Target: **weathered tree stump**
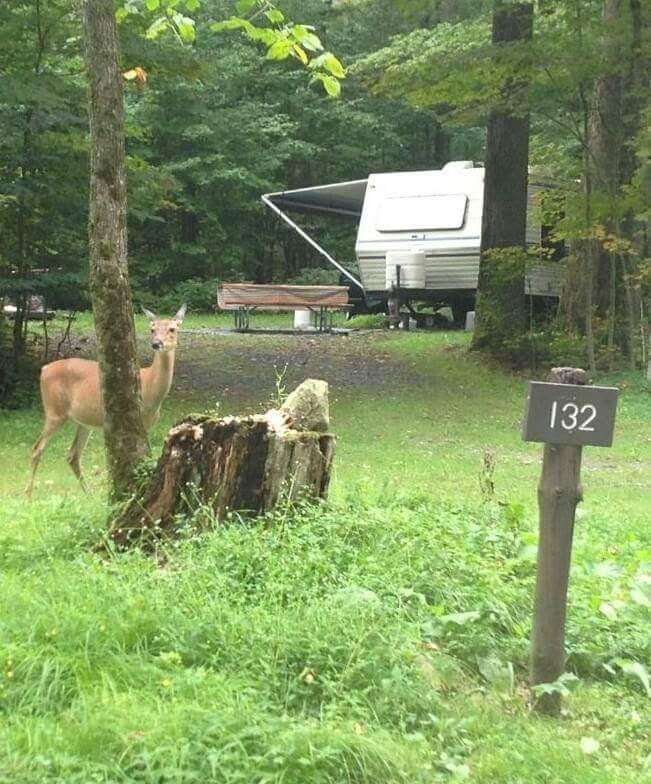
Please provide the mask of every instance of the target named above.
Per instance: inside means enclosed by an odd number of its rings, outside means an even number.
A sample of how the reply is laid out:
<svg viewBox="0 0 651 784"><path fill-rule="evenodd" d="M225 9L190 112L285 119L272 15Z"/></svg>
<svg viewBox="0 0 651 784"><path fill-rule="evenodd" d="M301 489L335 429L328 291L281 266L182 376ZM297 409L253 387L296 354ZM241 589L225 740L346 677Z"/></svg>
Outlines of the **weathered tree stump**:
<svg viewBox="0 0 651 784"><path fill-rule="evenodd" d="M217 418L206 415L192 415L177 423L168 433L161 456L151 477L122 510L111 527L109 536L119 548L135 542L152 541L174 535L179 515L188 515L203 507L212 509L216 520L222 520L230 510L257 515L269 511L282 496L294 500L300 497L324 498L327 492L335 446L335 437L329 433L328 387L326 382L308 379L295 390L278 410L273 409L261 415Z"/></svg>

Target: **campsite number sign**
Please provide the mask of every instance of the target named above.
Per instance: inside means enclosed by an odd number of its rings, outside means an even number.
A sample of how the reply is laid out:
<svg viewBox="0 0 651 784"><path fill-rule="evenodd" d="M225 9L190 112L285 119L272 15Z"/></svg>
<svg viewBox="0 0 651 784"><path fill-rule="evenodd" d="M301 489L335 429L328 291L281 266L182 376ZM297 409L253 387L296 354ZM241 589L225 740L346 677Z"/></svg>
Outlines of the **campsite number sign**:
<svg viewBox="0 0 651 784"><path fill-rule="evenodd" d="M552 382L530 382L523 426L523 438L528 441L545 442L541 479L538 487L539 529L536 587L531 650L531 682L533 686L553 682L562 674L565 664L565 625L573 532L576 506L582 497L580 474L582 449L584 445L608 446L612 445L618 388L586 386L587 374L582 368L558 367L551 370ZM535 700L534 707L538 712L554 715L560 714L560 694L542 691Z"/></svg>
<svg viewBox="0 0 651 784"><path fill-rule="evenodd" d="M617 388L541 382L530 381L523 431L523 440L545 442L554 444L611 446L613 438L615 415L618 392Z"/></svg>

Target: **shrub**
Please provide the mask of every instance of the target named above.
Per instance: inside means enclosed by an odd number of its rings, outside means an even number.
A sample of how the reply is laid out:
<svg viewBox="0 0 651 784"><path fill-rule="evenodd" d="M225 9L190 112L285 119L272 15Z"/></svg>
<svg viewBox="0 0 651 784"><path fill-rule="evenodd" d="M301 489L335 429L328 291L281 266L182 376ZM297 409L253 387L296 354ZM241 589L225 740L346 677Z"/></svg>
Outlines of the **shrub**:
<svg viewBox="0 0 651 784"><path fill-rule="evenodd" d="M217 289L220 283L219 279L213 279L203 280L194 278L178 283L172 288L162 293L154 293L150 291L140 289L134 292L134 301L158 313L165 314L172 314L176 312L181 304L185 303L190 313L205 313L214 311L217 295Z"/></svg>
<svg viewBox="0 0 651 784"><path fill-rule="evenodd" d="M290 285L339 285L339 273L335 268L330 269L305 267L300 270L293 276L287 279L286 283Z"/></svg>

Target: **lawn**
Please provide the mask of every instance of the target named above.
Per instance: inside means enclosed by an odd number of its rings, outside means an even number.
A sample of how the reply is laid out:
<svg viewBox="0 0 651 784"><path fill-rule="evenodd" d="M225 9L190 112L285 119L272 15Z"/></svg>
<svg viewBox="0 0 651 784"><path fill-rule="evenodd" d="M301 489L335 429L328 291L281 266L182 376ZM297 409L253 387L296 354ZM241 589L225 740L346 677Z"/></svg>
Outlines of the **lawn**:
<svg viewBox="0 0 651 784"><path fill-rule="evenodd" d="M94 436L84 458L92 495L84 496L64 460L73 427L56 436L41 463L32 504L20 496L28 476L28 452L40 429L39 406L0 414L0 577L3 600L0 622L0 782L442 782L598 784L651 781L649 666L651 522L651 402L648 390L630 376L615 375L594 380L622 387L614 447L584 449L584 496L577 522L567 639L569 670L576 675L561 720L539 719L530 713L526 671L536 539L536 491L542 447L522 442L520 432L527 378L492 368L468 351L464 333L358 333L330 336L214 333L224 318L189 316L181 333L174 387L150 440L156 453L169 426L186 412L218 408L225 414L260 410L308 376L330 382L332 427L339 440L329 503L319 508L280 509L265 526L232 525L170 545L164 566L136 552L106 560L91 551L104 524L105 479L101 437ZM94 351L89 318L78 319L75 340L82 354ZM488 450L494 463L494 495L481 491L482 460ZM263 316L257 322L279 326L280 320ZM144 320L138 320L145 358Z"/></svg>

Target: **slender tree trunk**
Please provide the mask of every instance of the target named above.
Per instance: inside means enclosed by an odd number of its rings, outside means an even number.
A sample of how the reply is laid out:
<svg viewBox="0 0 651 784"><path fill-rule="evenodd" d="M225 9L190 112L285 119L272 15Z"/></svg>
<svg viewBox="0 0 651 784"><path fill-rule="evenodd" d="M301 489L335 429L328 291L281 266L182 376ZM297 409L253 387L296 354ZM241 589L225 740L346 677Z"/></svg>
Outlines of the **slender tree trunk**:
<svg viewBox="0 0 651 784"><path fill-rule="evenodd" d="M90 288L96 331L105 410L105 441L112 498L118 498L127 493L136 466L149 451L143 416L132 302L128 278L126 216L126 176L123 89L113 0L84 0L85 57L90 88L90 122L91 156L89 231L90 259Z"/></svg>
<svg viewBox="0 0 651 784"><path fill-rule="evenodd" d="M596 360L595 339L593 327L594 309L594 299L593 295L594 283L594 274L596 250L596 242L589 238L584 244L584 266L585 272L584 276L585 298L585 330L588 365L590 372L594 373L596 369ZM586 151L584 158L584 179L583 183L585 202L585 217L586 227L592 227L592 178L587 160L588 156Z"/></svg>
<svg viewBox="0 0 651 784"><path fill-rule="evenodd" d="M651 53L646 43L651 22L651 8L648 3L640 0L629 0L628 7L631 44L628 71L623 81L623 101L624 137L630 139L638 138L644 124L649 101L648 85L651 79ZM645 311L640 287L632 284L637 274L639 260L651 256L649 240L651 224L649 220L638 222L632 215L624 215L622 221L622 233L633 237L633 255L621 257L628 322L628 338L627 342L629 365L634 370L639 357L644 368L646 347L643 318ZM621 182L630 182L641 162L640 144L623 144L621 167ZM651 161L646 162L646 181L650 182ZM651 189L647 185L646 197L651 196Z"/></svg>
<svg viewBox="0 0 651 784"><path fill-rule="evenodd" d="M608 216L604 220L606 230L612 232L618 220L617 196L621 180L621 163L624 139L622 110L623 84L620 59L625 54L619 50L617 25L620 18L621 0L604 0L603 7L604 33L606 40L604 56L604 72L596 81L593 93L588 140L590 155L588 165L591 169L593 189L608 199ZM608 251L599 244L594 247L594 274L593 278L594 314L606 323L606 345L608 366L612 367L615 350L615 332L617 316L619 277L615 254Z"/></svg>
<svg viewBox="0 0 651 784"><path fill-rule="evenodd" d="M515 114L513 105L519 95L526 90L526 83L518 82L504 85L504 106L493 110L488 120L480 264L477 298L477 323L473 343L475 348L494 352L523 334L526 324L524 285L524 252L526 232L529 134L529 114ZM495 0L492 38L494 46L530 40L533 32L533 7L531 3L509 3L502 0ZM493 251L506 248L518 248L523 250L519 263L509 265L509 269L502 268L501 256ZM518 257L510 253L511 263Z"/></svg>

